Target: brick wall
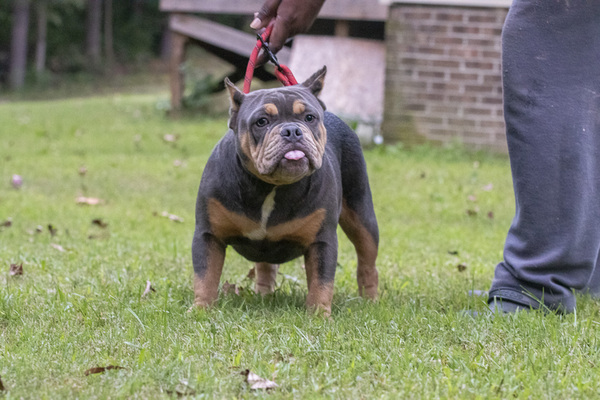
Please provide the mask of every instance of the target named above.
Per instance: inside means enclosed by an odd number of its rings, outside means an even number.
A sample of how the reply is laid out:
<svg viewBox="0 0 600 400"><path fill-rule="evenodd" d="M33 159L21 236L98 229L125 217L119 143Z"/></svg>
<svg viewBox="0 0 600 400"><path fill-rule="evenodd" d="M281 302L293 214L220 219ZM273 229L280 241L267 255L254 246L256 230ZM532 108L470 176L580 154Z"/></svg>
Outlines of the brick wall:
<svg viewBox="0 0 600 400"><path fill-rule="evenodd" d="M440 5L392 4L386 29L386 80L384 118L382 133L386 141L400 140L410 144L427 140L442 143L458 140L470 147L506 151L501 88L501 29L508 10L503 8L463 7Z"/></svg>

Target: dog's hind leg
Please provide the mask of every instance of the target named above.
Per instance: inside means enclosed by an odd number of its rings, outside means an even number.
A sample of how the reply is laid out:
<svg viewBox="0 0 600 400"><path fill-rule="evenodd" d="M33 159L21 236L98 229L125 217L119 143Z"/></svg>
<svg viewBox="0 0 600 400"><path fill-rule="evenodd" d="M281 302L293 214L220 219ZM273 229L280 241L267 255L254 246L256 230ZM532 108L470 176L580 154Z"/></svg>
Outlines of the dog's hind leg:
<svg viewBox="0 0 600 400"><path fill-rule="evenodd" d="M368 218L363 218L344 201L339 223L345 233L353 244L357 253L357 278L359 294L363 297L374 300L377 296L378 284L378 272L376 268L376 261L378 250L378 230L374 212L372 207L364 207L360 215L367 215Z"/></svg>
<svg viewBox="0 0 600 400"><path fill-rule="evenodd" d="M256 277L255 288L255 292L263 295L273 293L275 288L276 283L276 279L277 273L279 266L278 264L262 263L256 263L255 266Z"/></svg>

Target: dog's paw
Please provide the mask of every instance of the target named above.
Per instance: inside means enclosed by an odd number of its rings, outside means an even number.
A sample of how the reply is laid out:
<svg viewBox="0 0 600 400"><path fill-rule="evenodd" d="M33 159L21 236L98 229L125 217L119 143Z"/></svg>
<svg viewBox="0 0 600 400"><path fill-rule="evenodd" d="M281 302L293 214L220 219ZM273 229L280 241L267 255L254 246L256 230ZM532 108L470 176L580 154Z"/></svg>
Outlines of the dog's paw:
<svg viewBox="0 0 600 400"><path fill-rule="evenodd" d="M379 286L376 285L372 286L365 286L359 287L359 292L360 296L368 300L375 301L377 300L378 296L378 287Z"/></svg>
<svg viewBox="0 0 600 400"><path fill-rule="evenodd" d="M196 310L205 310L209 308L212 304L213 303L205 301L199 300L195 300L193 305L186 311L189 313L190 313Z"/></svg>

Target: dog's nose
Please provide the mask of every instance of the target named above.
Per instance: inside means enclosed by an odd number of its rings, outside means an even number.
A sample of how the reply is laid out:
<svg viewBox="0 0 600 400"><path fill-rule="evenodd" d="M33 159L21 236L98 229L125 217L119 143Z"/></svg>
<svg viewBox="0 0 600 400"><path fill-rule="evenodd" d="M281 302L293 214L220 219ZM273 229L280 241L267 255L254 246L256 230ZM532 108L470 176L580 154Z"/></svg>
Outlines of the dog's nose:
<svg viewBox="0 0 600 400"><path fill-rule="evenodd" d="M299 140L302 138L303 134L301 130L297 125L293 124L287 124L282 127L280 134L284 139L294 142Z"/></svg>

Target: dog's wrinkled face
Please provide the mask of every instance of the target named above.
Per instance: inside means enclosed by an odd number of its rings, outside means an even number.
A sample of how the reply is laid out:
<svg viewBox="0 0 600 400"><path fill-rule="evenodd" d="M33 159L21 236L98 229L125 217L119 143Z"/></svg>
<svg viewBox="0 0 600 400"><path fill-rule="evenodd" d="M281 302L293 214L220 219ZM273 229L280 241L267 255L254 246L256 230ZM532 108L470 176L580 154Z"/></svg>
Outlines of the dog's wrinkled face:
<svg viewBox="0 0 600 400"><path fill-rule="evenodd" d="M266 182L277 185L291 184L311 174L321 167L327 139L323 119L324 105L317 97L322 88L326 71L325 67L300 85L291 86L274 89L260 90L245 95L226 79L226 84L230 92L231 102L229 127L235 132L237 139L238 153L245 167L258 178Z"/></svg>

